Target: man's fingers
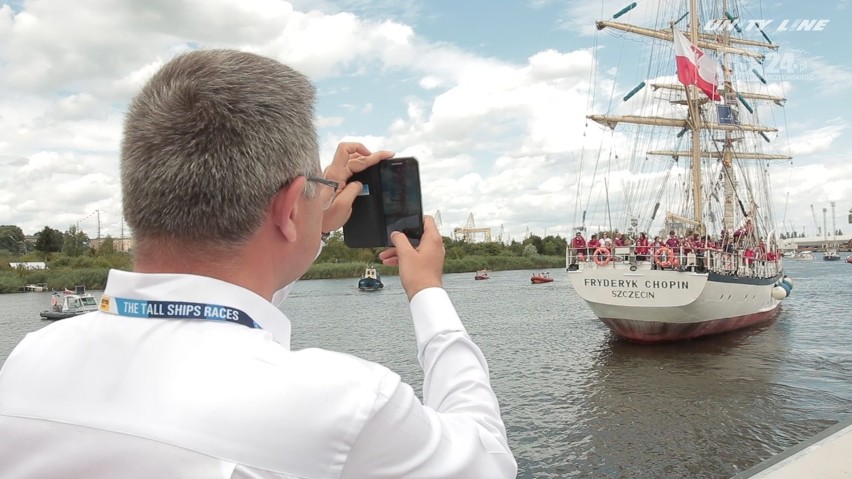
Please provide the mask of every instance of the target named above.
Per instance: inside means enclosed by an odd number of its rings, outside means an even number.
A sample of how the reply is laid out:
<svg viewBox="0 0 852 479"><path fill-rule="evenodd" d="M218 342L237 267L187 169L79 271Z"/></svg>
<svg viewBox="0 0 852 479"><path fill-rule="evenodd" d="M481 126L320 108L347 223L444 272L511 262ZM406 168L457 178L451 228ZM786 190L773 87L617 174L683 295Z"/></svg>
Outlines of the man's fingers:
<svg viewBox="0 0 852 479"><path fill-rule="evenodd" d="M354 173L360 172L384 159L393 157L395 153L388 151L381 150L372 154L363 144L352 142L339 144L331 164L324 171L324 177L342 184L346 183Z"/></svg>
<svg viewBox="0 0 852 479"><path fill-rule="evenodd" d="M380 161L394 156L394 152L383 150L371 154L371 155L359 157L354 159L350 159L347 164L347 168L353 173L356 173L362 171L371 166L376 164Z"/></svg>
<svg viewBox="0 0 852 479"><path fill-rule="evenodd" d="M440 234L438 230L433 217L429 215L424 215L423 219L424 227L424 235L429 235L436 234L440 236Z"/></svg>
<svg viewBox="0 0 852 479"><path fill-rule="evenodd" d="M384 265L391 266L398 266L399 262L399 258L397 254L396 248L391 247L379 253L379 258Z"/></svg>
<svg viewBox="0 0 852 479"><path fill-rule="evenodd" d="M398 253L406 254L415 248L411 244L406 235L397 231L391 232L390 239L392 244L398 251Z"/></svg>
<svg viewBox="0 0 852 479"><path fill-rule="evenodd" d="M368 156L372 154L363 144L356 142L341 142L337 148L331 166L342 167L346 167L348 162L354 155Z"/></svg>
<svg viewBox="0 0 852 479"><path fill-rule="evenodd" d="M390 258L384 259L382 261L383 265L388 266L399 266L399 258L395 256Z"/></svg>
<svg viewBox="0 0 852 479"><path fill-rule="evenodd" d="M347 184L338 194L334 201L336 202L339 201L351 208L355 198L359 195L362 190L362 184L358 181Z"/></svg>

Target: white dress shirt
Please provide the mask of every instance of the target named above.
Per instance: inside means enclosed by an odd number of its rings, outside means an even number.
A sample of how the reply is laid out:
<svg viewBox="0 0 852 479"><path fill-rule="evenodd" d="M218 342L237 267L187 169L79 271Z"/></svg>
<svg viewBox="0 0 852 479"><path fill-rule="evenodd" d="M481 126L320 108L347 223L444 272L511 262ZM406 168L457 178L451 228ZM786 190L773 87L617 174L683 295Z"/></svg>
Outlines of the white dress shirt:
<svg viewBox="0 0 852 479"><path fill-rule="evenodd" d="M0 373L0 478L295 478L446 477L495 479L515 476L517 467L508 445L496 397L491 388L485 359L467 334L445 291L435 287L420 292L411 301L419 359L425 373L422 403L398 375L383 366L349 355L320 349L290 350L290 322L279 309L249 290L211 278L190 275L133 273L111 270L100 311L59 321L27 336L9 356Z"/></svg>

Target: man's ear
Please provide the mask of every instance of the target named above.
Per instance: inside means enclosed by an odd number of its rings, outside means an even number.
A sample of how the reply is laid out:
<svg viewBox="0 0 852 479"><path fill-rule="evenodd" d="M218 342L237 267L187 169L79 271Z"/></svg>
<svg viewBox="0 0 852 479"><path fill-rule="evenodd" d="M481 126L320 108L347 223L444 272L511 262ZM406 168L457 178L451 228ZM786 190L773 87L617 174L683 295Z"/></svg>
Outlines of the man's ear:
<svg viewBox="0 0 852 479"><path fill-rule="evenodd" d="M299 200L305 187L306 180L304 176L300 176L293 180L285 187L279 190L272 199L271 206L272 221L276 228L287 241L294 242L297 238L296 217L299 212Z"/></svg>

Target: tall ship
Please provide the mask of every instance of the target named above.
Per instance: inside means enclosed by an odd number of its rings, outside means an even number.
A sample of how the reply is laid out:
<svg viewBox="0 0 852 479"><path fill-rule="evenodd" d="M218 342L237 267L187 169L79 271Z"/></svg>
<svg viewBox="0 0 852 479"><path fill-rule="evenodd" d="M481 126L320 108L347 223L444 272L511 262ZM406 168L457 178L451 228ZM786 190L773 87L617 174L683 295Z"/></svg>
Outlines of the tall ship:
<svg viewBox="0 0 852 479"><path fill-rule="evenodd" d="M584 148L583 169L579 183L589 189L578 194L577 231L589 236L585 246L569 245L566 255L568 275L574 290L616 335L639 343L686 340L747 327L773 319L794 283L783 274L782 254L777 243L769 172L776 163L790 161L785 140L769 122L783 113L782 88L771 82L779 49L761 25L743 20L738 2L684 0L666 3L667 8L643 13L630 12L638 5L633 3L596 24L598 31L625 38L610 45L602 40L594 55L620 59L621 64L611 67L598 60L596 70L614 72L628 66L631 72L615 79L633 89L616 94L611 78L593 83L593 103L601 111L586 117L601 126L585 136L600 142ZM633 43L636 54L616 50Z"/></svg>

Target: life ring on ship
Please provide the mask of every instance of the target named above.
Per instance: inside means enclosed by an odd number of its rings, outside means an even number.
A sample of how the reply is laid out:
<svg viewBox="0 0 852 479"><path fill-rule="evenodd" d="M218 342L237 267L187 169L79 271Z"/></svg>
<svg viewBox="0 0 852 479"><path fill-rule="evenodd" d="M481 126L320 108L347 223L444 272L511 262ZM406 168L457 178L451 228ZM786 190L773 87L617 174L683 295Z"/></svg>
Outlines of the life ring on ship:
<svg viewBox="0 0 852 479"><path fill-rule="evenodd" d="M654 261L657 266L661 268L665 268L670 267L673 263L674 259L674 254L672 250L668 247L663 246L656 250L654 254ZM661 259L663 255L665 255L665 259Z"/></svg>
<svg viewBox="0 0 852 479"><path fill-rule="evenodd" d="M604 266L608 264L612 259L612 255L608 249L604 247L600 247L595 250L593 257L595 263L600 266Z"/></svg>

